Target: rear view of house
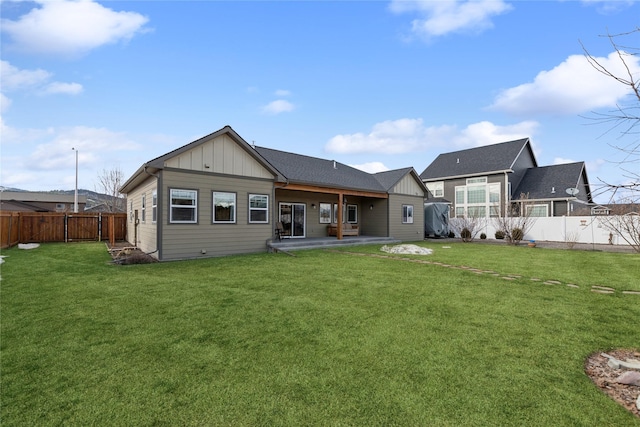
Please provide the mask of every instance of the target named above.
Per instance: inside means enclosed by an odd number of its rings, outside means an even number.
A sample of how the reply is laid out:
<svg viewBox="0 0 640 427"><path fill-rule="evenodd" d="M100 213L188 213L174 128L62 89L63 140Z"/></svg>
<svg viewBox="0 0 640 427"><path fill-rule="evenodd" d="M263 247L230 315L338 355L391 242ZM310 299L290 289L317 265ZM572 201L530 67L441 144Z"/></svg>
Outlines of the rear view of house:
<svg viewBox="0 0 640 427"><path fill-rule="evenodd" d="M231 127L227 126L220 130L150 161L141 166L122 186L121 192L126 194L129 218L128 241L161 260L171 260L215 256L265 251L278 225L280 234L289 239L301 239L334 235L337 240L353 234L394 238L400 240L419 240L423 233L423 203L427 190L414 169L409 168L377 174L369 174L338 162L249 145Z"/></svg>

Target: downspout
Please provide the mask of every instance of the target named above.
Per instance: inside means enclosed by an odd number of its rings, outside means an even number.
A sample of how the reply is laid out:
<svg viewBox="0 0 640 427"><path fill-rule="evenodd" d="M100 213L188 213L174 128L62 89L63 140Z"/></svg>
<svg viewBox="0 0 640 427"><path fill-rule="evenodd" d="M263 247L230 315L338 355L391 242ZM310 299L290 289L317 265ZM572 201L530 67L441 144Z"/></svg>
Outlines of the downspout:
<svg viewBox="0 0 640 427"><path fill-rule="evenodd" d="M505 177L504 188L505 188L504 192L505 196L504 201L505 199L503 217L506 217L507 215L510 202L510 195L508 181L508 174L506 170L504 173Z"/></svg>

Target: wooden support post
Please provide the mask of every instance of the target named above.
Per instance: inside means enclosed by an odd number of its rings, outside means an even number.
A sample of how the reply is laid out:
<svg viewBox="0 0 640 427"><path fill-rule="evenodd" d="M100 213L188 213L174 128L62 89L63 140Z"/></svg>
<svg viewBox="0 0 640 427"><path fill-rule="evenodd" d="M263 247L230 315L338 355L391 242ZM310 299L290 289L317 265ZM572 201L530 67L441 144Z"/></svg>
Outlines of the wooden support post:
<svg viewBox="0 0 640 427"><path fill-rule="evenodd" d="M109 242L111 247L115 246L115 216L113 215L109 215Z"/></svg>
<svg viewBox="0 0 640 427"><path fill-rule="evenodd" d="M343 194L342 192L338 194L337 225L336 235L338 240L342 240L343 238L343 229L342 225L343 219Z"/></svg>

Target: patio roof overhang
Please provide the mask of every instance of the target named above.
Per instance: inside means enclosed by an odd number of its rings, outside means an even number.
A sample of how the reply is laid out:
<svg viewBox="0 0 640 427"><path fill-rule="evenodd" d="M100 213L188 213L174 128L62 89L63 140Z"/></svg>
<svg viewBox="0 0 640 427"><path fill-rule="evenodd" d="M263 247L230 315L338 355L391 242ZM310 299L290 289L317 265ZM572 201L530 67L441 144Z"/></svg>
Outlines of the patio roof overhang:
<svg viewBox="0 0 640 427"><path fill-rule="evenodd" d="M275 189L282 189L329 194L334 194L338 196L338 205L343 205L344 196L357 196L384 199L388 199L389 197L388 193L384 192L377 192L361 190L326 187L302 184L282 183L283 184ZM337 227L337 234L336 236L338 240L343 240L343 232L342 227ZM337 212L338 217L337 222L338 224L342 224L342 209L338 209Z"/></svg>

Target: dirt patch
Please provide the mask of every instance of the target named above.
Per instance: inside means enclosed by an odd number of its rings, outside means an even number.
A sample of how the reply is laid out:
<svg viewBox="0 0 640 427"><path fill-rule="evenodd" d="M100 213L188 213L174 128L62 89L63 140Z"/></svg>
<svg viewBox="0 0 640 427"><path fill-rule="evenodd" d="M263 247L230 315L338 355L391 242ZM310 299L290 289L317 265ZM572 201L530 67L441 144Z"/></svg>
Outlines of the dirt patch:
<svg viewBox="0 0 640 427"><path fill-rule="evenodd" d="M607 357L603 356L601 351L590 355L585 364L585 372L597 387L636 416L640 418L640 411L636 405L640 390L639 386L620 384L615 380L626 371L623 369L615 369L609 366ZM615 349L605 353L621 361L629 359L640 360L640 351L632 349Z"/></svg>
<svg viewBox="0 0 640 427"><path fill-rule="evenodd" d="M112 263L120 265L145 264L157 262L157 259L145 253L138 248L130 245L128 242L117 242L112 246L107 243L107 248L113 260Z"/></svg>

